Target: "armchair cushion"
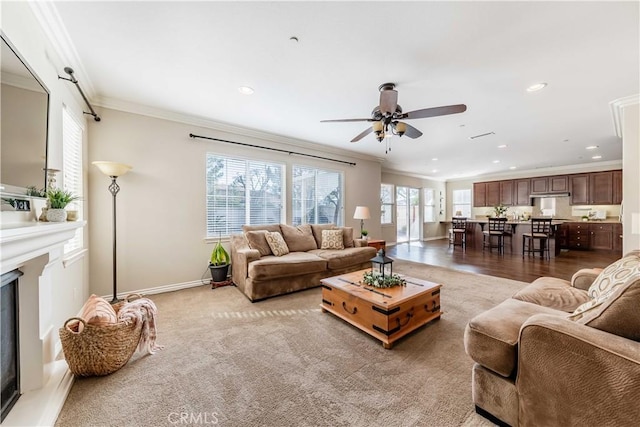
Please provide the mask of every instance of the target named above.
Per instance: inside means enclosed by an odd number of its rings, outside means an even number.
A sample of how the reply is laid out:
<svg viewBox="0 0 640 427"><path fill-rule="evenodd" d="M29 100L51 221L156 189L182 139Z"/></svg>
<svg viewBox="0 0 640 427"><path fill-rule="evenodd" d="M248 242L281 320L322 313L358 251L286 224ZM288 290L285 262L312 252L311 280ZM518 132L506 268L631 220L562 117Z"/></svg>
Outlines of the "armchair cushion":
<svg viewBox="0 0 640 427"><path fill-rule="evenodd" d="M541 277L519 291L511 298L570 313L573 312L579 306L591 300L586 291L572 286L568 281L556 278L548 277Z"/></svg>
<svg viewBox="0 0 640 427"><path fill-rule="evenodd" d="M578 270L572 277L571 280L571 286L584 290L588 290L598 276L599 276L603 269L601 268L586 268Z"/></svg>

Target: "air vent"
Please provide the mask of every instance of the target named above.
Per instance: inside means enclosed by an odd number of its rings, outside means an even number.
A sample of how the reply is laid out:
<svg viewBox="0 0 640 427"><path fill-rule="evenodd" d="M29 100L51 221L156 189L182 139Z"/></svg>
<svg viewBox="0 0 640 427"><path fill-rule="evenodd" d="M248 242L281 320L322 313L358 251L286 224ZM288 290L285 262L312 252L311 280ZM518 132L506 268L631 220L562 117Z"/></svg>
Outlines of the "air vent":
<svg viewBox="0 0 640 427"><path fill-rule="evenodd" d="M495 135L495 132L490 132L486 133L473 136L470 136L469 139L472 140L484 137L491 135Z"/></svg>

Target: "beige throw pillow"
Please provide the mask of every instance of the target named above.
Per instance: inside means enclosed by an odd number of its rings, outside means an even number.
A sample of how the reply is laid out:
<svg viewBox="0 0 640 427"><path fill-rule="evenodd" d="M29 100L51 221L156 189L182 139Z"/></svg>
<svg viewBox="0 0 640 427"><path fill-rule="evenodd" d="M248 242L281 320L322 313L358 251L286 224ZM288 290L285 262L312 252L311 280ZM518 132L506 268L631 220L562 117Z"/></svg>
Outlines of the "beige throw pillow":
<svg viewBox="0 0 640 427"><path fill-rule="evenodd" d="M92 294L83 306L80 317L84 319L88 324L99 325L108 325L117 323L117 315L112 305L103 298Z"/></svg>
<svg viewBox="0 0 640 427"><path fill-rule="evenodd" d="M353 228L351 227L335 227L337 228L341 230L342 230L343 240L343 244L344 248L352 248L355 246L353 236Z"/></svg>
<svg viewBox="0 0 640 427"><path fill-rule="evenodd" d="M250 248L258 250L261 256L265 256L272 255L272 252L266 238L268 231L264 230L258 231L249 231L245 233L245 237L246 237L249 244Z"/></svg>
<svg viewBox="0 0 640 427"><path fill-rule="evenodd" d="M289 253L289 249L282 235L278 232L266 232L266 238L267 242L271 250L275 256L280 256L285 255Z"/></svg>
<svg viewBox="0 0 640 427"><path fill-rule="evenodd" d="M314 238L310 224L304 224L297 226L292 226L284 224L281 224L282 235L288 247L290 252L305 252L311 250L317 249L318 247Z"/></svg>
<svg viewBox="0 0 640 427"><path fill-rule="evenodd" d="M322 242L321 249L344 249L343 236L343 230L322 230Z"/></svg>
<svg viewBox="0 0 640 427"><path fill-rule="evenodd" d="M590 298L597 298L622 285L632 277L640 275L640 258L636 255L628 255L613 263L604 269L594 281L587 291Z"/></svg>

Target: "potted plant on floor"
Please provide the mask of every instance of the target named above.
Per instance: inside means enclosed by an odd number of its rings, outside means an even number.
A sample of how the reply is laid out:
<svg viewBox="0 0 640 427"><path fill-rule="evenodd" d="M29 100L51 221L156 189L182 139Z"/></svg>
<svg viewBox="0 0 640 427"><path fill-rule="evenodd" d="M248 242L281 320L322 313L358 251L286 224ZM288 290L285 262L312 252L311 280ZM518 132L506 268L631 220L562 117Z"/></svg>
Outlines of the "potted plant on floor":
<svg viewBox="0 0 640 427"><path fill-rule="evenodd" d="M213 282L223 282L227 280L228 273L230 262L230 257L228 253L224 248L221 243L220 237L212 252L209 267Z"/></svg>
<svg viewBox="0 0 640 427"><path fill-rule="evenodd" d="M69 191L57 188L53 189L49 189L46 194L49 203L49 207L47 211L47 221L54 222L64 222L67 218L67 213L65 209L68 204L80 198Z"/></svg>

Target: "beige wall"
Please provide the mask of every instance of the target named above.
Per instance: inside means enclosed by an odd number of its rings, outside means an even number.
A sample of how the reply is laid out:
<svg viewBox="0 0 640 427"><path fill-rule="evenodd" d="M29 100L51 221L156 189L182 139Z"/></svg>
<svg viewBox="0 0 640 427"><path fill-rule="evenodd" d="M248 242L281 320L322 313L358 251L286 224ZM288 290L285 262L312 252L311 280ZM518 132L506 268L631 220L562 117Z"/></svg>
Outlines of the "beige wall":
<svg viewBox="0 0 640 427"><path fill-rule="evenodd" d="M623 202L623 253L636 249L640 249L640 117L640 107L638 103L624 108L623 113Z"/></svg>
<svg viewBox="0 0 640 427"><path fill-rule="evenodd" d="M372 212L372 219L365 221L373 236L380 233L379 208L380 165L377 161L351 157L346 151L340 154L289 146L284 144L162 119L109 109L100 109L102 121L90 129L90 161L103 160L123 162L133 166L133 170L118 179L121 190L117 197L118 291L123 292L193 283L198 281L206 273L212 243L206 241L205 158L207 151L249 158L270 160L285 163L287 171L287 206L291 206L291 184L289 174L293 164L308 165L345 172L345 225L359 229L359 221L352 219L356 205L368 205ZM98 294L109 294L111 287L111 235L112 201L108 188L111 180L92 166L89 171L91 201L90 205L89 230L91 237L91 291ZM190 133L245 143L306 153L355 162L355 166L219 142L188 138ZM291 221L289 207L287 222Z"/></svg>

